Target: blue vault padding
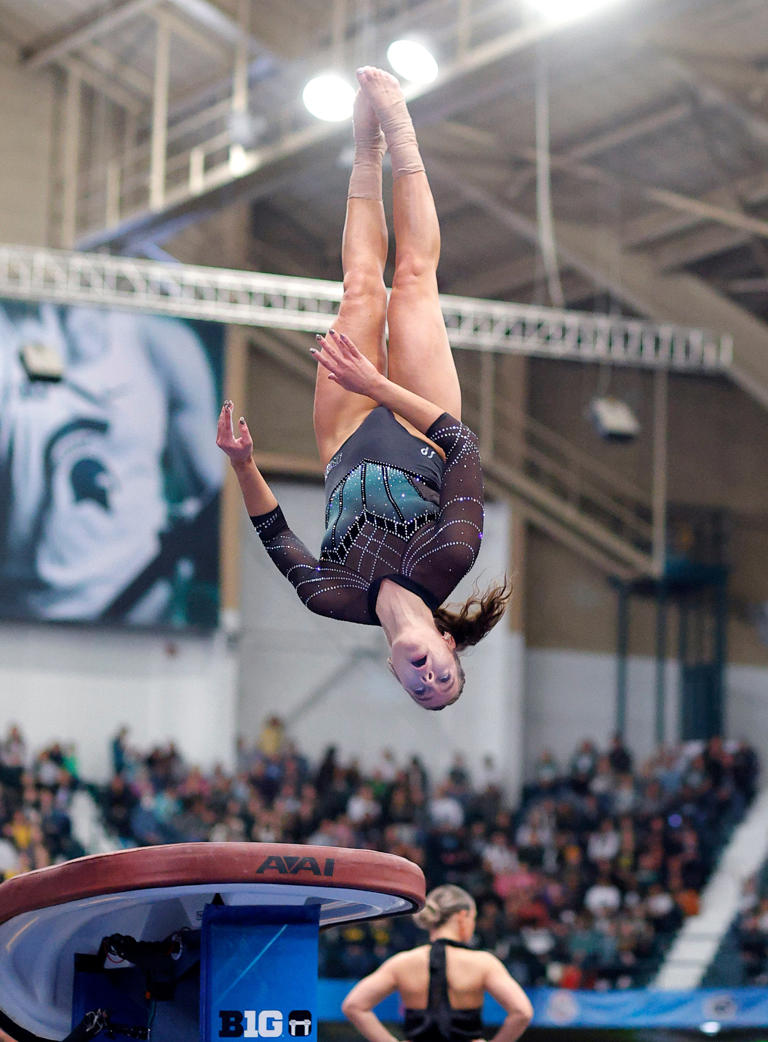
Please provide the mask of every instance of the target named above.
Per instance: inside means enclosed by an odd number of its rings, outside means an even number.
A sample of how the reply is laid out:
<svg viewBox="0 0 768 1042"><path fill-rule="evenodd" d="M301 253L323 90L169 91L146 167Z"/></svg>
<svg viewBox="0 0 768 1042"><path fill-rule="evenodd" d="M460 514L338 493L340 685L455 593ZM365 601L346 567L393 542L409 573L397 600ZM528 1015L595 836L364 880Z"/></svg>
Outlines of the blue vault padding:
<svg viewBox="0 0 768 1042"><path fill-rule="evenodd" d="M248 907L207 905L203 913L200 991L200 1042L218 1042L222 1039L307 1039L313 1042L317 1036L317 986L319 906L313 904L299 907Z"/></svg>

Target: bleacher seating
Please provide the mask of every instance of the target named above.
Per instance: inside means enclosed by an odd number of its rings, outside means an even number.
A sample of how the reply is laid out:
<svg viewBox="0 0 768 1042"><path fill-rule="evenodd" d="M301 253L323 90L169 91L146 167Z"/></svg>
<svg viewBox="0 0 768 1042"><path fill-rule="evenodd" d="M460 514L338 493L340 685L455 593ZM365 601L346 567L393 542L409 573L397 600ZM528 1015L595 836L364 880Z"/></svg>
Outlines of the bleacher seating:
<svg viewBox="0 0 768 1042"><path fill-rule="evenodd" d="M423 866L429 887L452 881L474 892L478 903L477 944L496 952L522 984L605 990L642 986L650 980L682 921L698 909L698 896L726 839L755 794L758 759L748 745L715 740L662 749L639 766L618 737L603 751L586 739L564 766L543 750L517 807L509 805L490 757L474 775L458 753L444 777L432 778L417 755L402 762L386 748L374 764L342 759L334 747L315 765L289 740L279 719L271 717L254 745L240 744L234 773L187 764L171 742L142 752L131 745L127 728L116 735L112 745L113 772L106 785L89 784L79 777L74 752L57 743L31 756L18 729L10 729L0 748L0 872L7 876L97 849L171 842L249 840L369 847L402 855ZM357 976L421 936L408 917L371 924L353 924L323 934L320 971L325 976ZM768 901L746 914L740 928L743 969L750 983L762 980L767 968Z"/></svg>

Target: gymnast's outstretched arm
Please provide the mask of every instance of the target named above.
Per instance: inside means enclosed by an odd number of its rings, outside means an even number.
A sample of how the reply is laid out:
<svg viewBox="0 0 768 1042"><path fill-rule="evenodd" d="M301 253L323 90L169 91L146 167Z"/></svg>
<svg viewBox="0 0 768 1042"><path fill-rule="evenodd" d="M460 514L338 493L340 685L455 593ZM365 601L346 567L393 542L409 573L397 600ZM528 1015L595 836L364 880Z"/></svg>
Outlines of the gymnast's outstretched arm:
<svg viewBox="0 0 768 1042"><path fill-rule="evenodd" d="M216 443L228 457L238 480L246 508L250 516L263 515L275 509L278 505L277 500L253 459L253 442L245 420L241 417L239 421L239 434L235 436L232 415L233 403L228 400L224 404L219 415Z"/></svg>
<svg viewBox="0 0 768 1042"><path fill-rule="evenodd" d="M237 477L248 514L272 561L291 583L305 606L315 613L342 620L371 625L378 623L371 615L367 600L368 583L355 573L341 565L318 561L288 526L275 496L253 460L253 442L245 420L241 417L238 423L239 435L235 435L232 422L232 401L226 401L220 413L217 432L217 444L228 456Z"/></svg>

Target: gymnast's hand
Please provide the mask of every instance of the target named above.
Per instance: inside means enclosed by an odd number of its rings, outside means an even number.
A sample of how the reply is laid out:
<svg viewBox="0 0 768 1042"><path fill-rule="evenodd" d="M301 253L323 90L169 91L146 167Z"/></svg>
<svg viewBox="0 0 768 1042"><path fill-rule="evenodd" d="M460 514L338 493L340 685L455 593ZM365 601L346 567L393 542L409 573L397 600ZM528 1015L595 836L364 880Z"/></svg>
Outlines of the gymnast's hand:
<svg viewBox="0 0 768 1042"><path fill-rule="evenodd" d="M246 462L251 458L253 450L253 444L251 436L244 418L239 418L239 434L235 437L232 414L233 406L232 401L226 400L223 406L218 420L216 444L230 459L233 464Z"/></svg>
<svg viewBox="0 0 768 1042"><path fill-rule="evenodd" d="M330 330L326 337L316 336L318 347L309 349L315 358L328 372L328 378L337 383L346 390L371 397L376 399L376 389L383 379L382 375L369 359L361 352L351 340L342 333Z"/></svg>

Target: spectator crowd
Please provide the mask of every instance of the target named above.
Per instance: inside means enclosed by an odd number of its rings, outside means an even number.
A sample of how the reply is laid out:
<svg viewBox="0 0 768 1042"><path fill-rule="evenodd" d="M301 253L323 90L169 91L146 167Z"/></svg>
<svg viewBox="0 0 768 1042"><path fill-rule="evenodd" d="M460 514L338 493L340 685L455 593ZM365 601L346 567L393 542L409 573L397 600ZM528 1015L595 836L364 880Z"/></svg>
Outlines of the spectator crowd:
<svg viewBox="0 0 768 1042"><path fill-rule="evenodd" d="M762 871L747 880L744 886L739 911L733 927L739 958L739 978L737 983L744 986L763 987L768 986L768 866L764 865Z"/></svg>
<svg viewBox="0 0 768 1042"><path fill-rule="evenodd" d="M267 719L256 743L240 743L234 773L217 767L208 772L186 763L172 742L143 751L133 747L126 727L112 741L112 776L104 787L82 781L73 752L56 743L32 756L19 729L12 726L0 746L0 871L5 877L86 853L73 828L72 807L76 792L89 792L100 808L103 824L117 847L188 841L292 842L376 849L401 855L422 866L430 888L451 881L471 891L478 901L477 944L496 953L523 986L607 989L641 986L649 980L683 920L698 910L699 894L726 839L755 794L758 761L749 744L713 739L660 750L640 765L617 735L604 750L586 738L565 764L543 750L515 808L506 798L499 769L489 756L473 771L458 752L443 777L431 777L418 755L401 759L385 748L374 763L364 765L330 747L316 764L294 746L278 717ZM423 939L408 916L371 923L354 923L323 933L320 972L325 976L360 977L394 952ZM768 910L759 906L761 930L768 930Z"/></svg>

